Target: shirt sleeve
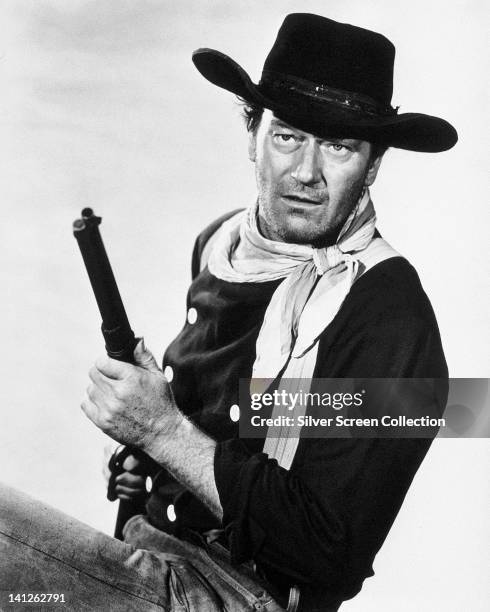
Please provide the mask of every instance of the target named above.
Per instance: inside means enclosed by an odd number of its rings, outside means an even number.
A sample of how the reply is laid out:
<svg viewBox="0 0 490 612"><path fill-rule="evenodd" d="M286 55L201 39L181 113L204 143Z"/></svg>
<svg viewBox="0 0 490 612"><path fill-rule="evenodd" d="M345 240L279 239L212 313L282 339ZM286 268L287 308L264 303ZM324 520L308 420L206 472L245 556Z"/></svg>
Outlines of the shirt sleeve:
<svg viewBox="0 0 490 612"><path fill-rule="evenodd" d="M267 571L283 576L291 584L327 585L329 590L341 598L352 596L359 590L363 580L372 573L372 563L396 516L412 480L430 445L431 439L301 439L291 471L286 471L265 454L251 452L245 440L233 439L218 444L215 456L215 478L224 513L223 520L234 562L239 563L252 558ZM326 357L316 372L316 376L347 377L393 377L446 376L447 372L436 323L399 311L389 316L377 316L344 336L344 353L337 351L338 362L348 364L333 376Z"/></svg>

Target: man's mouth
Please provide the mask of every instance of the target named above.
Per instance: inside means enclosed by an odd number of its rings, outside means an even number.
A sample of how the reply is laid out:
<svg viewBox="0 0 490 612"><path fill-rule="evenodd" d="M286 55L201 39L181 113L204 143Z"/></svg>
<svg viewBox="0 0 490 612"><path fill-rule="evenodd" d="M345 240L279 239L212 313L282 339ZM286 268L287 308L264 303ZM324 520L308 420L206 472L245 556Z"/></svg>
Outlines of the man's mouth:
<svg viewBox="0 0 490 612"><path fill-rule="evenodd" d="M292 202L293 203L300 203L307 204L318 205L323 203L323 199L318 199L309 197L299 194L287 194L282 196L283 198Z"/></svg>

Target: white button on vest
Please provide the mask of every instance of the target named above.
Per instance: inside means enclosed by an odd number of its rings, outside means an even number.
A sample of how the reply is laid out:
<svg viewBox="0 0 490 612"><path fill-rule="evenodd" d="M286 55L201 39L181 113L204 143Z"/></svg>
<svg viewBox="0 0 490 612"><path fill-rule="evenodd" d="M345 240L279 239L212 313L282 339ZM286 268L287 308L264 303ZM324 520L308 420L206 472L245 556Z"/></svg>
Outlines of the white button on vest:
<svg viewBox="0 0 490 612"><path fill-rule="evenodd" d="M167 508L167 517L170 522L174 522L175 521L177 517L176 516L175 509L173 504L169 504Z"/></svg>
<svg viewBox="0 0 490 612"><path fill-rule="evenodd" d="M187 320L189 324L194 324L197 320L197 311L195 308L191 307L188 311L187 316Z"/></svg>
<svg viewBox="0 0 490 612"><path fill-rule="evenodd" d="M229 413L231 421L236 422L239 420L240 416L240 410L238 405L237 404L233 404L230 409Z"/></svg>
<svg viewBox="0 0 490 612"><path fill-rule="evenodd" d="M164 370L163 373L169 383L171 383L173 379L174 375L173 368L169 365L167 365Z"/></svg>
<svg viewBox="0 0 490 612"><path fill-rule="evenodd" d="M150 493L152 489L152 478L149 476L148 476L145 481L145 488L148 493Z"/></svg>

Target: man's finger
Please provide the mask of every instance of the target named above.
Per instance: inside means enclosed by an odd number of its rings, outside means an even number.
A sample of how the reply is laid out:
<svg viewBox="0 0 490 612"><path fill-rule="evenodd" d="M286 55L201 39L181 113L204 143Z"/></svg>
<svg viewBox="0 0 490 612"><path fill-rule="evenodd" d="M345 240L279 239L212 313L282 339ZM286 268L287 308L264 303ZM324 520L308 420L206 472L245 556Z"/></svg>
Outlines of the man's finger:
<svg viewBox="0 0 490 612"><path fill-rule="evenodd" d="M118 485L124 486L132 488L139 488L143 489L145 486L145 477L141 475L133 474L129 472L124 472L117 476L115 480Z"/></svg>
<svg viewBox="0 0 490 612"><path fill-rule="evenodd" d="M104 395L102 390L94 384L91 384L87 387L86 392L89 400L94 404L98 406L103 401Z"/></svg>
<svg viewBox="0 0 490 612"><path fill-rule="evenodd" d="M101 388L103 387L108 388L112 388L113 379L108 377L100 372L94 365L89 371L89 377L95 385Z"/></svg>
<svg viewBox="0 0 490 612"><path fill-rule="evenodd" d="M81 405L81 409L90 420L95 423L97 418L98 413L98 409L96 405L87 397L82 401Z"/></svg>
<svg viewBox="0 0 490 612"><path fill-rule="evenodd" d="M115 491L118 496L121 494L133 497L141 496L147 493L146 489L143 487L138 488L128 487L119 484L115 486Z"/></svg>
<svg viewBox="0 0 490 612"><path fill-rule="evenodd" d="M118 493L117 496L118 499L122 501L132 501L135 497L139 497L139 495L135 496L122 493ZM143 495L142 493L141 496Z"/></svg>
<svg viewBox="0 0 490 612"><path fill-rule="evenodd" d="M146 347L143 338L141 338L136 346L134 350L134 355L135 363L139 366L148 370L156 372L157 371L161 371L153 355Z"/></svg>
<svg viewBox="0 0 490 612"><path fill-rule="evenodd" d="M115 490L117 493L121 492L126 494L130 494L137 495L142 494L146 492L146 489L144 485L142 486L137 487L129 486L122 484L119 483L115 485Z"/></svg>
<svg viewBox="0 0 490 612"><path fill-rule="evenodd" d="M124 362L118 361L108 357L99 357L95 363L95 368L103 375L110 379L117 380L121 380L128 376L128 375L135 366Z"/></svg>
<svg viewBox="0 0 490 612"><path fill-rule="evenodd" d="M125 471L130 472L135 472L140 468L142 467L142 461L134 456L135 455L129 454L124 461L122 466Z"/></svg>

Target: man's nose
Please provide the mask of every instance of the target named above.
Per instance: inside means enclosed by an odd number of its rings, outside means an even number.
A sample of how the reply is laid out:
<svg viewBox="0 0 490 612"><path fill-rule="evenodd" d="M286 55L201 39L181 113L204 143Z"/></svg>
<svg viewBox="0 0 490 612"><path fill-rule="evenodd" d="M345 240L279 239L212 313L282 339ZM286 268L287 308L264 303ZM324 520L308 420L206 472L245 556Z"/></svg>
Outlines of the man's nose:
<svg viewBox="0 0 490 612"><path fill-rule="evenodd" d="M323 161L321 151L319 145L315 140L303 144L297 152L291 173L291 176L299 182L307 185L311 185L322 181L323 177L322 171L323 167Z"/></svg>

